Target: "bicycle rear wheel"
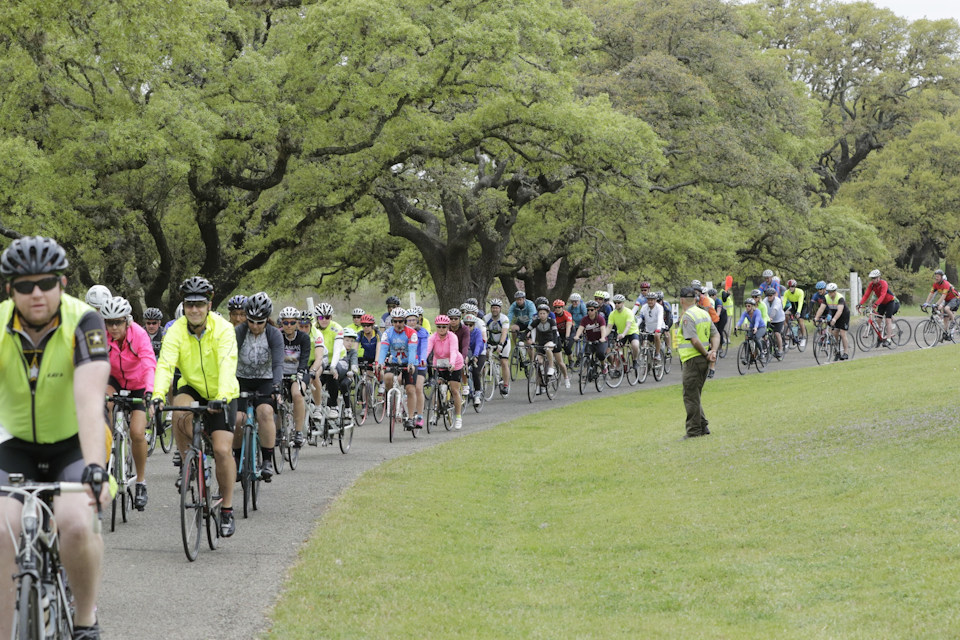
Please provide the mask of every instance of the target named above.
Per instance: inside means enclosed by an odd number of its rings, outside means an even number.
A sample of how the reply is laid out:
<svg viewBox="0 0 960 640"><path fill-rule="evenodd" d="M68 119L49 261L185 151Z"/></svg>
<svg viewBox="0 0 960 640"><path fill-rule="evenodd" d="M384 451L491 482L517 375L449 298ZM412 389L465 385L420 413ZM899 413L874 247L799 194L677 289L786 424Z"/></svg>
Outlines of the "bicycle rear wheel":
<svg viewBox="0 0 960 640"><path fill-rule="evenodd" d="M272 457L275 473L280 476L286 461L287 438L285 426L287 412L285 412L275 414L275 419L277 422L277 427L274 451Z"/></svg>
<svg viewBox="0 0 960 640"><path fill-rule="evenodd" d="M903 346L909 342L912 334L912 329L910 323L904 319L898 319L893 324L893 333L890 338L892 346L892 348Z"/></svg>
<svg viewBox="0 0 960 640"><path fill-rule="evenodd" d="M18 590L18 602L13 617L13 637L19 640L39 640L45 637L40 594L40 585L31 574L25 574L19 577Z"/></svg>
<svg viewBox="0 0 960 640"><path fill-rule="evenodd" d="M669 374L671 370L673 357L672 352L664 352L663 361L663 368L665 374Z"/></svg>
<svg viewBox="0 0 960 640"><path fill-rule="evenodd" d="M622 384L624 376L623 363L623 355L618 351L614 350L611 356L606 383L611 388L618 388Z"/></svg>
<svg viewBox="0 0 960 640"><path fill-rule="evenodd" d="M721 345L718 354L719 358L725 358L729 349L730 341L728 332L725 331L721 333Z"/></svg>
<svg viewBox="0 0 960 640"><path fill-rule="evenodd" d="M200 547L203 509L201 481L199 477L199 463L196 450L191 448L187 452L181 465L181 501L180 505L182 538L185 552L189 561L195 561L198 555Z"/></svg>
<svg viewBox="0 0 960 640"><path fill-rule="evenodd" d="M147 453L148 457L152 456L157 444L157 421L156 416L152 417L148 416L147 423L145 429L145 436L148 448Z"/></svg>

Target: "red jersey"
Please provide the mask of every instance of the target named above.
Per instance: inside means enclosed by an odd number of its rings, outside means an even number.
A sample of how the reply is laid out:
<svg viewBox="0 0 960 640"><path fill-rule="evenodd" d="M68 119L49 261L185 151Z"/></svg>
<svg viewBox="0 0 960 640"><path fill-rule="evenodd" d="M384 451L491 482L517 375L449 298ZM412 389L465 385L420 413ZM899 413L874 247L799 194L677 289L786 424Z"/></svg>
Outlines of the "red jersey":
<svg viewBox="0 0 960 640"><path fill-rule="evenodd" d="M564 311L558 314L555 311L557 329L561 338L566 337L566 327L568 324L572 325L572 315L568 311Z"/></svg>
<svg viewBox="0 0 960 640"><path fill-rule="evenodd" d="M949 302L958 297L960 297L960 293L944 278L940 283L934 283L931 293L939 292L943 294L943 301Z"/></svg>
<svg viewBox="0 0 960 640"><path fill-rule="evenodd" d="M871 294L876 295L875 305L885 304L895 299L895 297L889 289L888 283L885 280L881 279L876 282L871 281L866 290L860 302L861 305L865 304Z"/></svg>

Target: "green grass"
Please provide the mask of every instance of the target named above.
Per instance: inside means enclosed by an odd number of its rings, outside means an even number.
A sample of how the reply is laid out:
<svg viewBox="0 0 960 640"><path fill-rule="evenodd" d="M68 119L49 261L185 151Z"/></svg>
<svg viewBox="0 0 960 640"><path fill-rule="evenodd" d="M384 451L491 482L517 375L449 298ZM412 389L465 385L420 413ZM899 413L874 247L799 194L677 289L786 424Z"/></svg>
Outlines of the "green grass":
<svg viewBox="0 0 960 640"><path fill-rule="evenodd" d="M367 473L330 508L301 556L275 609L269 637L476 638L946 638L960 634L960 540L956 480L960 449L956 426L960 348L952 346L805 370L718 380L707 385L705 407L714 436L681 442L683 410L678 386L587 402L525 418L384 464Z"/></svg>

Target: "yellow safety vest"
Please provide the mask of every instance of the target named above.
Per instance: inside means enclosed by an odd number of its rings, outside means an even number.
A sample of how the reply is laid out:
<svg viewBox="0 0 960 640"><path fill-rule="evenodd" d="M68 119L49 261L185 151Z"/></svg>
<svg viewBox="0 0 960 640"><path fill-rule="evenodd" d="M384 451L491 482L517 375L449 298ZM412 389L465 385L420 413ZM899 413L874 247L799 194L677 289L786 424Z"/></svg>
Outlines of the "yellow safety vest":
<svg viewBox="0 0 960 640"><path fill-rule="evenodd" d="M679 334L679 339L678 347L681 363L702 354L693 346L691 341L683 336L682 326L684 318L688 316L694 321L699 341L708 348L711 333L710 330L712 323L709 313L705 310L695 305L688 308L681 318Z"/></svg>

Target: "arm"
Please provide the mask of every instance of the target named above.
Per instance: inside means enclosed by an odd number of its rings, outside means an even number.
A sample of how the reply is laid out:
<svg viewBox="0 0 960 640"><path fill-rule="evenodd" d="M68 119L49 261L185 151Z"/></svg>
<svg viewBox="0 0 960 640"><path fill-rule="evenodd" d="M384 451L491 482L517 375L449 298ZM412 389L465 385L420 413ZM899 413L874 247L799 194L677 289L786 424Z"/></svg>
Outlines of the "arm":
<svg viewBox="0 0 960 640"><path fill-rule="evenodd" d="M160 357L158 361L154 383L154 398L163 400L172 382L175 368L178 364L182 335L179 330L171 329L165 336L161 348Z"/></svg>
<svg viewBox="0 0 960 640"><path fill-rule="evenodd" d="M298 333L299 338L300 352L297 370L300 371L306 370L309 366L309 359L311 346L309 336L302 333Z"/></svg>
<svg viewBox="0 0 960 640"><path fill-rule="evenodd" d="M104 407L106 389L110 371L110 363L104 359L85 363L75 368L73 385L74 389L75 406L79 428L78 432L84 463L106 465L105 457L106 453Z"/></svg>
<svg viewBox="0 0 960 640"><path fill-rule="evenodd" d="M141 366L143 367L145 375L145 391L152 394L154 388L155 374L157 366L157 362L154 356L152 343L149 336L144 329L134 324L138 329L135 335L137 340L137 345L136 352Z"/></svg>
<svg viewBox="0 0 960 640"><path fill-rule="evenodd" d="M218 389L223 400L230 401L239 397L239 388L236 376L238 360L238 347L235 332L229 327L219 332L217 348L217 353L219 358L218 369Z"/></svg>

